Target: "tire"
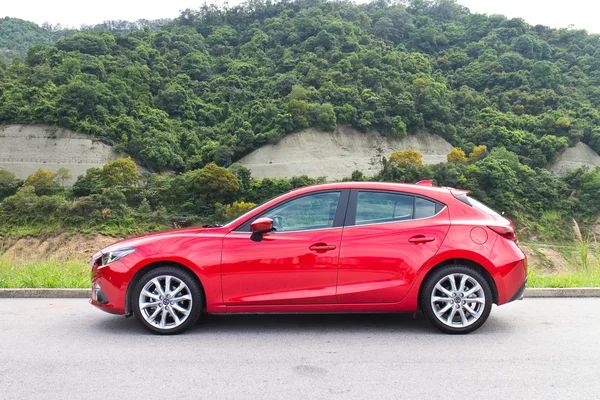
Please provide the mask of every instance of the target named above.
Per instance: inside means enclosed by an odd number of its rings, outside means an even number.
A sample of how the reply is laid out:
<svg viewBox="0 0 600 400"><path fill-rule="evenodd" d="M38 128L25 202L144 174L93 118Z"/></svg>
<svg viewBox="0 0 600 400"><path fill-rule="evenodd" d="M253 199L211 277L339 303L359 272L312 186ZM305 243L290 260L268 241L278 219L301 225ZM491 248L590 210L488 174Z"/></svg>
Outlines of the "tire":
<svg viewBox="0 0 600 400"><path fill-rule="evenodd" d="M475 269L464 265L452 264L436 269L428 276L423 284L420 296L420 304L423 312L434 326L444 332L452 334L465 334L474 331L482 326L488 318L491 311L493 300L492 292L489 284L482 274Z"/></svg>
<svg viewBox="0 0 600 400"><path fill-rule="evenodd" d="M137 320L149 331L156 334L177 334L182 332L195 324L200 316L203 307L204 299L202 290L197 278L188 271L175 266L165 266L154 269L143 275L134 288L132 298L132 309Z"/></svg>

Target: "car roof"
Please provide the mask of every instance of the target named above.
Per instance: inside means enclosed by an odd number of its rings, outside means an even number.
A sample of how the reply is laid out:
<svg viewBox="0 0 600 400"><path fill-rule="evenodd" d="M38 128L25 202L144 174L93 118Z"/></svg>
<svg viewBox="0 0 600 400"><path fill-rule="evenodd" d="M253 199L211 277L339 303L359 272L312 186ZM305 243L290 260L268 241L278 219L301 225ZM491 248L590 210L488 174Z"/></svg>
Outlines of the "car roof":
<svg viewBox="0 0 600 400"><path fill-rule="evenodd" d="M349 189L387 190L398 191L404 191L416 194L428 195L443 194L448 194L450 188L435 186L426 186L422 184L412 184L389 182L338 182L334 183L329 183L312 185L299 188L293 190L294 193L319 191L320 190Z"/></svg>

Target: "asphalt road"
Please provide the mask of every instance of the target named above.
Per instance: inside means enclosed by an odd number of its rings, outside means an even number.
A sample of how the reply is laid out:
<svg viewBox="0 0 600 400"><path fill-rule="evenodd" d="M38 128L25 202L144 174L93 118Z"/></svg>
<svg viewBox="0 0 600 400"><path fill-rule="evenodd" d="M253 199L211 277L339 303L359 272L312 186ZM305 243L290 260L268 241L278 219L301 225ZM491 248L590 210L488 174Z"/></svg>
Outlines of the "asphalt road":
<svg viewBox="0 0 600 400"><path fill-rule="evenodd" d="M490 319L480 330L465 336L451 336L434 331L421 315L281 315L209 316L187 333L177 336L156 336L146 333L135 320L109 315L95 309L82 299L0 299L0 399L93 399L97 400L165 398L170 399L436 399L544 399L559 398L600 399L600 298L574 299L529 299L494 308Z"/></svg>

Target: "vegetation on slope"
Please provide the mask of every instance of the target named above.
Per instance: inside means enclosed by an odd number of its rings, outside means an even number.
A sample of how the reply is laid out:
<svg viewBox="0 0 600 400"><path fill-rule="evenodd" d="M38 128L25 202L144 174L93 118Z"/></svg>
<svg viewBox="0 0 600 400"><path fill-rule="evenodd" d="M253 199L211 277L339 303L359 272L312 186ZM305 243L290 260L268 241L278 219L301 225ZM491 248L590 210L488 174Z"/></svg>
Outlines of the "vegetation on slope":
<svg viewBox="0 0 600 400"><path fill-rule="evenodd" d="M61 188L54 177L45 175L46 187L35 183L44 173L25 185L4 172L0 189L4 199L0 208L0 229L4 232L31 232L68 227L113 231L155 229L181 217L192 221L225 219L227 203L260 201L284 191L317 180L306 178L252 180L247 171L239 166L225 170L235 159L266 143L275 142L289 132L313 125L329 131L342 122L364 131L375 128L386 135L401 136L425 129L442 136L456 146L445 165L425 166L392 158L382 161L382 172L371 179L413 182L423 178L435 179L435 183L471 189L477 197L504 212L534 237L563 239L573 218L586 225L600 212L600 171L577 170L561 178L552 177L545 168L567 146L582 140L600 152L600 35L589 35L584 31L531 26L519 19L473 14L451 0L413 0L404 5L378 1L362 5L321 0L300 0L275 3L255 0L234 8L204 7L183 12L178 19L154 31L104 28L85 30L61 38L54 43L31 46L24 58L0 64L0 123L51 123L94 135L135 156L156 171L171 170L176 173L165 176L153 174L127 181L112 181L102 170L92 169L71 189ZM212 179L222 179L223 192L210 190ZM365 179L360 172L347 171L355 179Z"/></svg>
<svg viewBox="0 0 600 400"><path fill-rule="evenodd" d="M300 0L276 3L257 1L226 9L206 6L197 11L184 11L176 21L154 32L149 29L122 33L90 30L60 39L56 44L31 46L24 61L0 66L0 122L49 122L94 135L115 144L156 169L190 170L214 161L221 166L259 146L310 125L332 130L336 123L348 123L364 131L374 127L385 134L401 136L424 128L439 134L468 153L480 143L491 149L500 145L518 154L523 163L532 167L545 167L564 147L581 139L600 151L600 87L600 36L580 31L532 26L519 19L473 14L451 0L408 2L407 6L380 1L364 5L320 0Z"/></svg>

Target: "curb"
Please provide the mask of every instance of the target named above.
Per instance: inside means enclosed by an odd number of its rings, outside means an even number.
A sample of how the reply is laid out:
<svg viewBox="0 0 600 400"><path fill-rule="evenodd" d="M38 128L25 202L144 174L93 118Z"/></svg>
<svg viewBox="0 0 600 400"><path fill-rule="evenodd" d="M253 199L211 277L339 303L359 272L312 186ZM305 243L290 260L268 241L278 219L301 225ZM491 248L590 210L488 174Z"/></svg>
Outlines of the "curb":
<svg viewBox="0 0 600 400"><path fill-rule="evenodd" d="M600 297L600 288L526 288L524 295L524 297L529 298L549 298L572 297Z"/></svg>
<svg viewBox="0 0 600 400"><path fill-rule="evenodd" d="M39 289L16 288L14 289L0 289L0 298L91 298L91 289L71 289L53 288ZM524 294L524 298L553 298L576 297L600 297L600 288L526 288Z"/></svg>
<svg viewBox="0 0 600 400"><path fill-rule="evenodd" d="M91 289L77 289L55 288L36 288L32 289L26 288L16 288L12 289L0 289L0 298L91 298Z"/></svg>

